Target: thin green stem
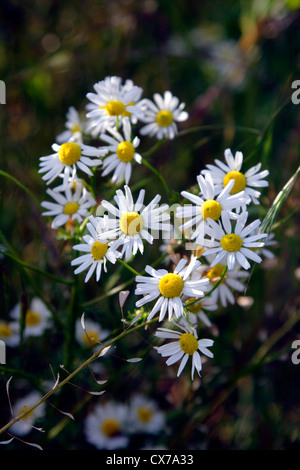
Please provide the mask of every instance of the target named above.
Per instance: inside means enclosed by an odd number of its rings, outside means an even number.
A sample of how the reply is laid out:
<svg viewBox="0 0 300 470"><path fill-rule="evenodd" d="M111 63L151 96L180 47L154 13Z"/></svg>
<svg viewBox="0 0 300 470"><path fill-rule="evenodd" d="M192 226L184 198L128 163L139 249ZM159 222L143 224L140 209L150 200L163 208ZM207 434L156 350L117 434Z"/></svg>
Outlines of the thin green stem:
<svg viewBox="0 0 300 470"><path fill-rule="evenodd" d="M201 131L211 130L214 131L220 130L221 131L229 128L233 128L235 131L251 133L260 136L262 133L262 131L258 129L250 127L239 126L219 125L204 125L202 126L198 126L180 131L176 136L180 137L194 133Z"/></svg>
<svg viewBox="0 0 300 470"><path fill-rule="evenodd" d="M140 275L140 273L138 272L129 265L129 264L118 258L117 261L127 269L132 272L132 273L136 275Z"/></svg>
<svg viewBox="0 0 300 470"><path fill-rule="evenodd" d="M143 152L143 157L146 158L147 158L157 151L162 145L165 141L165 139L162 139L158 141L157 140L156 144L147 151Z"/></svg>
<svg viewBox="0 0 300 470"><path fill-rule="evenodd" d="M170 191L166 182L161 173L152 166L148 161L143 158L142 159L142 163L159 179L162 184L163 187L168 198L169 200L171 196L171 191Z"/></svg>
<svg viewBox="0 0 300 470"><path fill-rule="evenodd" d="M60 383L59 381L54 385L52 389L47 392L44 396L33 405L12 419L5 425L0 429L0 434L8 430L8 428L16 422L20 420L33 411L40 405L44 402L53 394L63 387L64 385L68 383L80 372L86 367L90 365L93 361L100 357L104 350L113 344L129 334L149 325L157 321L158 317L149 321L144 322L134 327L128 328L124 330L118 335L106 344L99 350L95 352L85 361L64 379Z"/></svg>
<svg viewBox="0 0 300 470"><path fill-rule="evenodd" d="M25 268L43 275L59 283L60 283L68 285L72 285L74 281L69 281L51 274L36 267L23 262L15 256L11 255L11 254L4 250L0 250L0 252L24 268Z"/></svg>
<svg viewBox="0 0 300 470"><path fill-rule="evenodd" d="M9 174L1 170L0 171L0 175L1 175L8 179L18 186L21 189L28 194L37 205L40 206L40 202L33 193L15 178Z"/></svg>
<svg viewBox="0 0 300 470"><path fill-rule="evenodd" d="M77 275L74 275L74 285L73 283L70 299L68 312L68 316L66 328L65 341L64 363L67 369L71 366L73 358L74 346L75 329L75 325L77 318L78 309L79 301L78 303L79 291L79 284Z"/></svg>

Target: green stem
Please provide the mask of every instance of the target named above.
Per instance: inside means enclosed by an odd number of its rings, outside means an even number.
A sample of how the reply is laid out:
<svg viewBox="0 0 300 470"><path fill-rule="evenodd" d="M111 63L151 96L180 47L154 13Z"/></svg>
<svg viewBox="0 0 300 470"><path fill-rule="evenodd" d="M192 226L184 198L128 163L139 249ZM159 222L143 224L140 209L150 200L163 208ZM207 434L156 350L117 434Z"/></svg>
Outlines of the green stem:
<svg viewBox="0 0 300 470"><path fill-rule="evenodd" d="M16 417L12 419L5 425L0 429L0 434L6 431L11 426L16 422L20 420L33 411L41 404L46 401L49 397L60 389L66 384L70 382L74 377L86 367L90 365L94 360L100 357L102 352L108 347L129 334L136 331L141 328L145 327L157 321L158 317L149 321L144 322L134 327L123 330L121 333L111 340L106 344L99 350L94 353L85 361L71 373L63 380L59 382L48 392L36 403L21 413Z"/></svg>
<svg viewBox="0 0 300 470"><path fill-rule="evenodd" d="M28 194L37 205L40 206L40 202L33 193L15 178L9 174L1 170L0 169L0 174L14 183L21 189Z"/></svg>
<svg viewBox="0 0 300 470"><path fill-rule="evenodd" d="M60 278L47 272L23 262L16 257L3 250L0 250L0 252L11 259L24 268L34 271L55 281L59 283L67 284L68 285L72 285L74 281L69 281L62 278Z"/></svg>
<svg viewBox="0 0 300 470"><path fill-rule="evenodd" d="M143 158L142 159L142 163L159 179L162 184L163 187L168 198L168 200L171 196L171 193L165 180L159 171L154 168L148 161Z"/></svg>
<svg viewBox="0 0 300 470"><path fill-rule="evenodd" d="M143 152L144 159L145 158L147 158L157 151L162 145L165 141L165 139L161 139L147 151Z"/></svg>
<svg viewBox="0 0 300 470"><path fill-rule="evenodd" d="M261 136L262 132L261 130L255 128L249 127L240 126L218 125L202 125L204 126L199 126L183 130L179 132L178 132L177 136L179 137L191 134L196 132L208 130L214 130L212 131L221 130L219 131L224 130L228 128L233 128L235 131L246 132L260 136Z"/></svg>
<svg viewBox="0 0 300 470"><path fill-rule="evenodd" d="M79 302L78 301L79 294L78 285L78 277L74 274L74 283L72 288L69 306L68 314L68 318L66 328L65 354L64 360L64 364L67 369L71 366L73 358L74 347L75 327L77 316Z"/></svg>
<svg viewBox="0 0 300 470"><path fill-rule="evenodd" d="M122 260L118 258L117 261L127 269L132 272L132 273L136 275L140 275L141 274L132 268L132 267Z"/></svg>

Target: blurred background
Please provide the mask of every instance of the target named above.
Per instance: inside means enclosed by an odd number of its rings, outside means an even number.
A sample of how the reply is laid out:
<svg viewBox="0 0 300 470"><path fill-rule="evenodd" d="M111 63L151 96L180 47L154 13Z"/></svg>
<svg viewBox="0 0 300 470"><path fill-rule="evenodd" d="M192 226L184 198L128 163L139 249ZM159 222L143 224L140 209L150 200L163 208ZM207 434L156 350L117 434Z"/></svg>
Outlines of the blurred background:
<svg viewBox="0 0 300 470"><path fill-rule="evenodd" d="M223 1L157 0L62 1L55 0L26 1L1 0L0 13L0 79L6 83L6 104L0 105L0 168L30 189L39 202L45 199L45 186L37 172L40 156L51 154L51 146L58 134L64 130L67 110L71 105L84 113L87 92L93 91L93 84L111 74L130 79L144 90L143 97L149 98L168 89L186 104L190 117L182 126L178 138L166 144L150 158L152 165L161 171L173 191L179 193L195 184L196 175L215 158L223 159L224 148L243 151L247 166L262 162L262 168L270 171L270 186L263 192L262 203L251 215L263 218L275 197L299 166L300 105L292 102L292 83L300 78L300 4L298 0ZM141 338L122 342L118 355L145 354L142 364L124 364L115 358L106 364L106 372L111 379L107 395L122 401L136 388L157 401L168 417L167 430L150 443L162 448L211 449L300 449L300 382L299 367L291 362L292 342L300 338L299 321L300 296L299 221L300 184L297 180L276 221L274 258L268 259L253 272L247 292L230 309L220 311L213 320L215 340L215 359L206 362L202 380L191 384L188 371L180 378L151 352ZM0 227L2 236L24 262L57 275L72 279L72 269L69 265L70 247L67 240L57 240L37 204L12 181L0 174ZM57 316L63 319L67 308L66 288L32 272L32 284L16 263L2 255L0 304L1 318L7 318L16 301L40 291L51 302ZM49 362L57 366L65 359L64 338L58 321L45 342L42 338L24 346L21 359L11 353L9 367L28 373L28 377L21 377L16 396L24 393L33 375L44 381ZM86 403L86 395L70 388L58 399L61 406L80 406L75 421L48 435L39 437L47 449L78 449L90 447L82 438L81 424L93 399ZM84 308L95 320L100 318L106 328L118 328L121 316L117 298L109 298ZM146 167L133 174L132 185L138 185L142 181L148 185L150 195L163 192L159 181L154 181ZM2 366L0 374L1 426L9 419L4 386L12 371ZM82 305L110 286L92 284L82 288ZM134 267L139 270L159 256L158 246L135 260ZM52 430L63 417L52 410L45 427ZM108 186L99 180L96 190L99 201L107 195ZM85 354L70 359L71 368L79 364ZM146 445L140 436L130 448ZM134 311L134 296L125 306ZM130 279L130 274L122 271L120 280ZM23 443L13 443L14 448L24 448ZM83 309L79 301L78 316Z"/></svg>

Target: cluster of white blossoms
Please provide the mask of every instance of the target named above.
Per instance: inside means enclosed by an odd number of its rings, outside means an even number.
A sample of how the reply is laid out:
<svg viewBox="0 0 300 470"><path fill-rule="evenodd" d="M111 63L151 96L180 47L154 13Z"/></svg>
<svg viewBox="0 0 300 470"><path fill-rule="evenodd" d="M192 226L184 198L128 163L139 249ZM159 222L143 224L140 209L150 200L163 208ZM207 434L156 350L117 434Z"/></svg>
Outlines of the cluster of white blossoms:
<svg viewBox="0 0 300 470"><path fill-rule="evenodd" d="M157 403L153 400L140 393L135 393L130 398L128 402L118 402L109 400L102 404L98 404L90 411L85 420L84 425L84 431L87 442L98 449L119 449L127 447L131 438L138 434L142 434L150 438L155 435L159 435L165 433L165 426L166 422L164 413L160 409Z"/></svg>
<svg viewBox="0 0 300 470"><path fill-rule="evenodd" d="M136 197L130 187L130 180L134 166L143 164L143 155L138 150L141 139L147 136L161 141L176 138L179 123L189 119L183 103L168 90L162 95L155 93L152 100L142 97L143 90L130 80L124 82L118 77L107 77L94 85L94 93L87 93L86 122L73 107L68 111L65 131L58 136L51 155L40 158L40 172L47 185L59 180L57 187L47 189L47 193L55 202L44 201L42 205L46 210L43 215L53 217L52 228L80 228L76 233L77 241L72 250L81 254L70 261L76 275L85 271L85 283L94 275L99 282L103 272L107 273L108 265L122 259L128 260L144 252L145 248L166 233L174 235L174 225L178 228L182 238L176 241L176 247L185 248L184 255L171 258L173 263L171 270L146 266L144 275L137 275L135 293L139 298L135 305L149 321L170 322L170 328L159 327L156 337L174 340L157 348L158 353L167 358L167 365L180 361L178 376L190 357L192 361L192 379L196 370L199 376L202 368L201 356L214 357L209 348L214 344L212 339L198 339L198 328L211 326L209 312L217 310L220 304L224 307L235 302L233 291L242 291L252 262L259 263L263 260L258 252L266 245L267 234L260 232L260 220L248 221L249 215L248 208L251 203L259 204L260 188L267 186L268 170L260 171L260 163L243 172L243 154L238 151L234 156L229 148L225 150L225 162L215 159L215 165L209 164L197 175L195 192L182 191L183 203L174 210L166 203L162 203L159 193L149 202L145 189L141 189ZM103 179L111 174L111 184L124 184L123 189L116 189L112 200L102 200L98 205L96 196L84 178L92 178L100 168Z"/></svg>
<svg viewBox="0 0 300 470"><path fill-rule="evenodd" d="M9 319L0 321L0 339L4 341L7 346L14 347L18 347L20 344L20 339L21 321L24 316L24 325L22 334L24 338L27 338L40 336L48 329L52 328L52 316L50 311L44 302L39 297L33 297L27 306L24 305L19 302L15 305L9 313Z"/></svg>

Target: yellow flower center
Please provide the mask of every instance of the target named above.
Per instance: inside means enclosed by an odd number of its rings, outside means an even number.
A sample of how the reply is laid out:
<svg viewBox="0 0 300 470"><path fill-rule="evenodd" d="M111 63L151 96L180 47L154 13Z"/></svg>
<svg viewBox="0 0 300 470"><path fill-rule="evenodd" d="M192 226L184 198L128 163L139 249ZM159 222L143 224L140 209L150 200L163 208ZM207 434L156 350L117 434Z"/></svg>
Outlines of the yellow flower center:
<svg viewBox="0 0 300 470"><path fill-rule="evenodd" d="M189 298L186 303L188 310L189 310L196 314L200 312L202 308L202 303L199 301L195 302L196 298ZM192 305L188 305L190 302L191 304ZM192 301L194 303L191 303Z"/></svg>
<svg viewBox="0 0 300 470"><path fill-rule="evenodd" d="M116 420L112 418L108 418L102 422L101 429L104 435L108 437L113 437L119 434L120 432L120 425Z"/></svg>
<svg viewBox="0 0 300 470"><path fill-rule="evenodd" d="M140 232L143 228L144 224L143 218L136 212L128 212L125 214L123 214L120 220L120 228L122 232L128 235L135 235Z"/></svg>
<svg viewBox="0 0 300 470"><path fill-rule="evenodd" d="M84 342L89 346L93 346L97 344L98 344L98 333L97 331L90 330L86 332L88 333L86 334L88 335L84 334Z"/></svg>
<svg viewBox="0 0 300 470"><path fill-rule="evenodd" d="M233 233L229 234L227 234L221 238L221 245L223 249L229 252L235 252L239 251L243 244L243 240L237 235Z"/></svg>
<svg viewBox="0 0 300 470"><path fill-rule="evenodd" d="M202 204L201 209L201 215L205 221L208 217L209 218L215 221L219 219L221 215L222 207L219 202L218 202L214 200L207 200Z"/></svg>
<svg viewBox="0 0 300 470"><path fill-rule="evenodd" d="M171 112L167 110L162 110L158 112L156 116L156 123L161 127L167 127L172 124L173 120L173 116Z"/></svg>
<svg viewBox="0 0 300 470"><path fill-rule="evenodd" d="M72 133L79 132L80 130L80 126L77 124L76 124L72 127L71 131Z"/></svg>
<svg viewBox="0 0 300 470"><path fill-rule="evenodd" d="M206 275L209 280L211 284L216 284L220 279L224 271L225 267L220 264L218 264L216 265L208 271ZM226 277L226 275L225 275L222 280L221 283L223 283Z"/></svg>
<svg viewBox="0 0 300 470"><path fill-rule="evenodd" d="M108 244L106 243L100 243L99 241L95 241L97 242L94 242L91 248L91 253L94 259L95 260L97 261L103 258L105 255L108 249Z"/></svg>
<svg viewBox="0 0 300 470"><path fill-rule="evenodd" d="M196 338L193 334L189 333L183 333L181 336L179 341L181 349L186 353L190 355L193 355L198 349L198 342Z"/></svg>
<svg viewBox="0 0 300 470"><path fill-rule="evenodd" d="M165 297L169 298L173 298L178 296L181 294L184 284L183 279L178 275L174 273L170 273L163 275L159 282L159 289L161 294Z"/></svg>
<svg viewBox="0 0 300 470"><path fill-rule="evenodd" d="M151 420L152 416L152 412L148 408L142 407L138 409L138 417L143 423L147 423Z"/></svg>
<svg viewBox="0 0 300 470"><path fill-rule="evenodd" d="M66 165L70 166L74 164L80 159L81 155L81 147L77 144L73 142L69 142L61 145L59 150L58 152L58 156L61 162L65 165Z"/></svg>
<svg viewBox="0 0 300 470"><path fill-rule="evenodd" d="M0 327L0 337L5 338L7 338L11 336L13 332L11 328L10 328L8 323L4 322L1 322Z"/></svg>
<svg viewBox="0 0 300 470"><path fill-rule="evenodd" d="M108 115L111 116L117 116L124 115L122 114L126 111L125 106L123 103L117 100L112 100L108 102L107 102L106 106L102 106L101 108L105 109Z"/></svg>
<svg viewBox="0 0 300 470"><path fill-rule="evenodd" d="M228 173L227 173L223 179L223 185L224 187L228 184L231 179L235 180L234 186L233 187L230 192L231 194L235 194L243 190L246 186L247 182L246 178L243 174L238 171L232 171Z"/></svg>
<svg viewBox="0 0 300 470"><path fill-rule="evenodd" d="M127 110L125 107L125 109L122 114L122 116L126 117L130 117L132 114L131 112L127 111ZM127 104L126 107L135 105L135 102L131 102Z"/></svg>
<svg viewBox="0 0 300 470"><path fill-rule="evenodd" d="M70 216L74 214L78 211L79 207L79 204L76 202L67 202L69 203L65 204L63 211L63 213Z"/></svg>
<svg viewBox="0 0 300 470"><path fill-rule="evenodd" d="M116 153L120 161L125 162L129 162L133 159L135 151L135 150L131 142L127 141L123 141L118 145Z"/></svg>
<svg viewBox="0 0 300 470"><path fill-rule="evenodd" d="M40 323L41 319L40 315L31 310L27 310L25 318L25 325L31 327L31 326L35 326Z"/></svg>

